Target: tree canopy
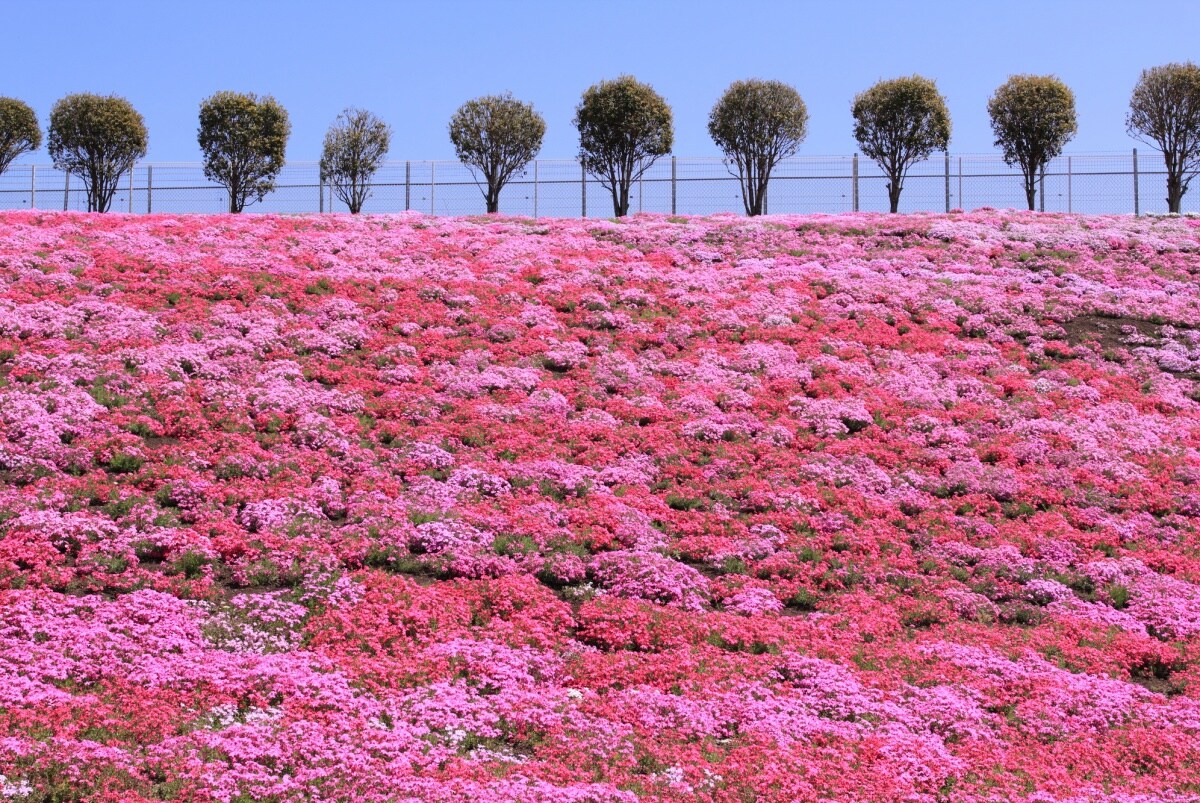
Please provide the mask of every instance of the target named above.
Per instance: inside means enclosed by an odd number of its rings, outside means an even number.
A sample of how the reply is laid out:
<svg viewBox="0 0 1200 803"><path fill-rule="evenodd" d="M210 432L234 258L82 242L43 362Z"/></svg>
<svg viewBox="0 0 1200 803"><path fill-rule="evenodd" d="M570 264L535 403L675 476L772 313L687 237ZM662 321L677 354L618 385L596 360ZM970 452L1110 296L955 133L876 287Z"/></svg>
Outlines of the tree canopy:
<svg viewBox="0 0 1200 803"><path fill-rule="evenodd" d="M338 117L326 133L320 163L321 181L330 183L334 193L349 209L352 214L358 214L370 193L370 180L382 165L390 146L391 128L371 112L361 109L347 108Z"/></svg>
<svg viewBox="0 0 1200 803"><path fill-rule="evenodd" d="M912 164L927 158L934 152L948 149L951 132L951 120L945 101L932 80L915 75L879 82L855 97L852 106L854 125L853 133L864 155L878 163L887 176L890 212L897 213L904 180Z"/></svg>
<svg viewBox="0 0 1200 803"><path fill-rule="evenodd" d="M487 213L498 213L500 192L516 172L523 169L540 151L546 128L545 120L536 112L531 104L520 101L507 94L479 97L464 103L453 115L449 124L449 135L459 160L482 174L486 185L484 193Z"/></svg>
<svg viewBox="0 0 1200 803"><path fill-rule="evenodd" d="M1144 70L1132 94L1126 128L1131 136L1152 144L1162 152L1167 173L1167 200L1169 212L1180 213L1182 197L1187 191L1191 180L1200 170L1200 68L1192 62L1167 64Z"/></svg>
<svg viewBox="0 0 1200 803"><path fill-rule="evenodd" d="M808 112L803 99L793 87L778 81L751 79L732 83L714 106L709 116L708 129L713 140L725 155L726 161L739 179L745 211L750 216L761 214L771 173L779 161L795 154L807 133Z"/></svg>
<svg viewBox="0 0 1200 803"><path fill-rule="evenodd" d="M87 195L88 211L107 212L121 176L132 168L136 160L145 156L148 144L148 133L142 115L123 97L80 93L66 96L55 103L50 116L48 148L52 161L57 168L82 179Z"/></svg>
<svg viewBox="0 0 1200 803"><path fill-rule="evenodd" d="M987 104L996 145L1001 149L1006 163L1019 166L1023 172L1028 208L1032 211L1035 207L1037 179L1049 161L1058 156L1077 130L1074 96L1069 87L1055 76L1017 75L1011 77L995 91Z"/></svg>
<svg viewBox="0 0 1200 803"><path fill-rule="evenodd" d="M628 214L630 186L660 157L669 153L673 143L673 114L667 102L649 85L638 81L632 76L624 75L612 80L601 81L585 91L577 108L574 121L580 135L579 157L585 169L595 175L612 196L615 217Z"/></svg>
<svg viewBox="0 0 1200 803"><path fill-rule="evenodd" d="M36 114L30 106L22 101L6 97L0 97L0 174L4 173L15 159L25 153L35 151L41 146L42 138Z"/></svg>
<svg viewBox="0 0 1200 803"><path fill-rule="evenodd" d="M203 101L200 108L198 140L203 156L205 176L227 188L230 213L240 213L249 202L259 201L274 188L275 180L283 166L286 146L291 127L287 112L273 97L226 91L221 91Z"/></svg>

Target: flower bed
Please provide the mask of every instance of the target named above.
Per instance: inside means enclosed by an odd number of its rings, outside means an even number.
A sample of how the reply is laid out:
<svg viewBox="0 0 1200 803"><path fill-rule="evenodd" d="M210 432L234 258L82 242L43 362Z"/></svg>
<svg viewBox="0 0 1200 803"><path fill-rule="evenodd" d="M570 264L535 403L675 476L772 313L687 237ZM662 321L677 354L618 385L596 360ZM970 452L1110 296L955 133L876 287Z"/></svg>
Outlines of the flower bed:
<svg viewBox="0 0 1200 803"><path fill-rule="evenodd" d="M572 219L92 215L0 213L0 800L364 800L890 800L1187 801L1200 791L1200 220L1040 215L985 210L947 215Z"/></svg>

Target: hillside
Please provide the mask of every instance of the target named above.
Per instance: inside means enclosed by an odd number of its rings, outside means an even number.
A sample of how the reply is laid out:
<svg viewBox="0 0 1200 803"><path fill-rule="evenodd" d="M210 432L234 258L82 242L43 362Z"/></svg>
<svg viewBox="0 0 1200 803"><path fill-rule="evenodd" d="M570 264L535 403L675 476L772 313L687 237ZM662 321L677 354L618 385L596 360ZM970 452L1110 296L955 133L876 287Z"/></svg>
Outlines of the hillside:
<svg viewBox="0 0 1200 803"><path fill-rule="evenodd" d="M136 216L0 212L0 797L8 800L369 801L886 800L1195 801L1200 785L1200 220L1061 216L983 210L964 214L543 220L421 217Z"/></svg>

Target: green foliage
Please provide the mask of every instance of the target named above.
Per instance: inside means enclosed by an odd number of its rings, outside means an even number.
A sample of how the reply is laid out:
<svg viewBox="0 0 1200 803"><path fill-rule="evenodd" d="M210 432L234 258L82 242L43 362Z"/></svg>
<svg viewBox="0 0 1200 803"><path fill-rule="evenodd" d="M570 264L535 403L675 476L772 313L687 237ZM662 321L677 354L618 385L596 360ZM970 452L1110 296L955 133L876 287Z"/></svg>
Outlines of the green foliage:
<svg viewBox="0 0 1200 803"><path fill-rule="evenodd" d="M1115 583L1107 586L1106 590L1109 600L1114 608L1119 609L1123 609L1127 607L1130 596L1130 591L1128 587L1124 585Z"/></svg>
<svg viewBox="0 0 1200 803"><path fill-rule="evenodd" d="M15 159L24 153L35 151L41 146L41 133L36 115L32 108L22 101L6 97L0 97L0 174L4 173Z"/></svg>
<svg viewBox="0 0 1200 803"><path fill-rule="evenodd" d="M1064 147L1077 131L1074 95L1064 83L1054 76L1014 75L997 89L987 104L996 145L1001 149L1006 163L1020 166L1024 175L1028 207L1032 211L1035 207L1037 178L1050 160L1061 154Z"/></svg>
<svg viewBox="0 0 1200 803"><path fill-rule="evenodd" d="M336 292L334 287L327 277L323 277L314 282L304 287L305 294L322 296L334 294Z"/></svg>
<svg viewBox="0 0 1200 803"><path fill-rule="evenodd" d="M55 103L50 116L48 150L55 167L81 178L87 191L88 211L104 212L108 210L122 175L132 169L136 159L146 156L148 141L148 133L142 117L126 99L119 97L81 93L66 96Z"/></svg>
<svg viewBox="0 0 1200 803"><path fill-rule="evenodd" d="M778 81L751 79L733 82L715 104L710 114L708 128L711 137L725 155L727 164L736 166L746 213L752 216L761 214L771 171L780 160L794 155L807 133L808 111L800 95L793 87Z"/></svg>
<svg viewBox="0 0 1200 803"><path fill-rule="evenodd" d="M622 217L628 213L630 188L658 158L669 153L673 143L673 116L669 105L651 86L639 82L631 76L625 75L610 81L602 81L585 91L575 114L574 123L580 134L580 160L586 170L595 175L612 196L615 216Z"/></svg>
<svg viewBox="0 0 1200 803"><path fill-rule="evenodd" d="M878 163L888 177L890 212L897 212L904 179L912 164L925 159L935 151L947 150L951 133L951 121L945 101L932 80L916 75L879 82L856 96L853 102L854 136L865 155Z"/></svg>
<svg viewBox="0 0 1200 803"><path fill-rule="evenodd" d="M322 181L330 183L336 196L347 205L352 214L358 214L370 193L370 180L382 164L390 146L391 130L389 126L369 111L347 107L326 133L320 165Z"/></svg>
<svg viewBox="0 0 1200 803"><path fill-rule="evenodd" d="M131 473L137 471L142 465L144 461L142 457L132 454L122 452L114 454L108 463L108 469L114 473Z"/></svg>
<svg viewBox="0 0 1200 803"><path fill-rule="evenodd" d="M802 611L811 611L816 610L819 599L817 595L812 590L802 588L795 593L787 602L787 607Z"/></svg>
<svg viewBox="0 0 1200 803"><path fill-rule="evenodd" d="M689 511L702 508L704 504L704 500L699 498L688 497L672 492L666 496L665 501L671 509L681 511Z"/></svg>
<svg viewBox="0 0 1200 803"><path fill-rule="evenodd" d="M259 201L274 188L275 180L283 166L286 146L291 127L287 112L272 96L221 91L203 101L200 108L198 140L203 156L205 176L227 188L230 213L241 213L248 202Z"/></svg>
<svg viewBox="0 0 1200 803"><path fill-rule="evenodd" d="M1130 135L1153 145L1163 153L1167 174L1168 212L1180 213L1182 199L1192 178L1200 171L1200 67L1191 62L1168 64L1143 70L1131 97L1126 127Z"/></svg>
<svg viewBox="0 0 1200 803"><path fill-rule="evenodd" d="M459 160L482 174L487 187L484 193L488 213L498 212L500 192L515 172L524 168L536 155L541 147L546 128L545 121L530 104L519 101L507 94L481 97L464 103L452 116L449 126L449 135Z"/></svg>

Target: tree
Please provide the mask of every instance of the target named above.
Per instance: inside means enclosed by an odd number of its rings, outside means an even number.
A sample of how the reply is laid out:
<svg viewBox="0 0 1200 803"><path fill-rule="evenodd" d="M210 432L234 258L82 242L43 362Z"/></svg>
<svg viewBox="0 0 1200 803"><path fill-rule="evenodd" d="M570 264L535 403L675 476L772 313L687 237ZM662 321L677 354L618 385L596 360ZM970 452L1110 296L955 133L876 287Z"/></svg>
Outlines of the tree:
<svg viewBox="0 0 1200 803"><path fill-rule="evenodd" d="M15 159L25 153L37 150L41 145L41 133L35 112L25 102L12 98L0 97L0 174L4 173Z"/></svg>
<svg viewBox="0 0 1200 803"><path fill-rule="evenodd" d="M879 164L887 176L890 212L897 213L904 180L912 164L927 158L934 152L947 150L951 133L951 121L944 99L937 89L934 81L916 75L879 82L853 99L854 136L864 154Z"/></svg>
<svg viewBox="0 0 1200 803"><path fill-rule="evenodd" d="M709 117L708 130L713 140L725 154L726 164L735 166L747 215L753 216L761 214L771 172L780 160L794 155L806 135L808 113L802 98L794 88L781 82L752 79L733 82L714 106Z"/></svg>
<svg viewBox="0 0 1200 803"><path fill-rule="evenodd" d="M515 172L524 168L536 155L541 147L546 128L545 120L529 105L506 94L482 97L466 102L453 115L449 124L449 134L459 160L475 171L482 173L487 186L484 195L488 214L498 212L500 192Z"/></svg>
<svg viewBox="0 0 1200 803"><path fill-rule="evenodd" d="M610 81L602 81L586 90L576 111L574 122L580 134L580 160L586 170L595 175L612 196L615 216L622 217L628 213L630 188L658 158L670 152L673 141L673 121L671 109L663 98L649 86L626 75Z"/></svg>
<svg viewBox="0 0 1200 803"><path fill-rule="evenodd" d="M1077 130L1074 96L1070 89L1056 76L1014 75L998 88L989 101L988 108L996 146L1002 149L1006 164L1020 166L1024 176L1025 189L1029 211L1035 210L1036 180L1050 160L1058 156Z"/></svg>
<svg viewBox="0 0 1200 803"><path fill-rule="evenodd" d="M1163 154L1167 173L1167 201L1169 213L1180 213L1182 199L1192 178L1200 171L1200 67L1191 62L1174 63L1143 70L1131 98L1127 124L1127 131L1137 139L1156 145Z"/></svg>
<svg viewBox="0 0 1200 803"><path fill-rule="evenodd" d="M285 150L291 127L287 112L272 96L221 91L204 100L200 106L198 139L203 156L205 177L226 187L229 199L229 213L241 213L248 202L260 201L274 188L275 180L283 166Z"/></svg>
<svg viewBox="0 0 1200 803"><path fill-rule="evenodd" d="M358 214L370 193L370 180L382 164L390 145L391 131L389 126L373 114L362 109L346 108L326 133L320 165L321 181L330 183L336 196L347 205L352 214Z"/></svg>
<svg viewBox="0 0 1200 803"><path fill-rule="evenodd" d="M144 157L147 151L148 133L142 117L125 98L82 93L69 95L57 101L51 111L49 127L48 151L56 168L81 178L86 189L89 212L107 212L121 176L132 168L137 159Z"/></svg>

